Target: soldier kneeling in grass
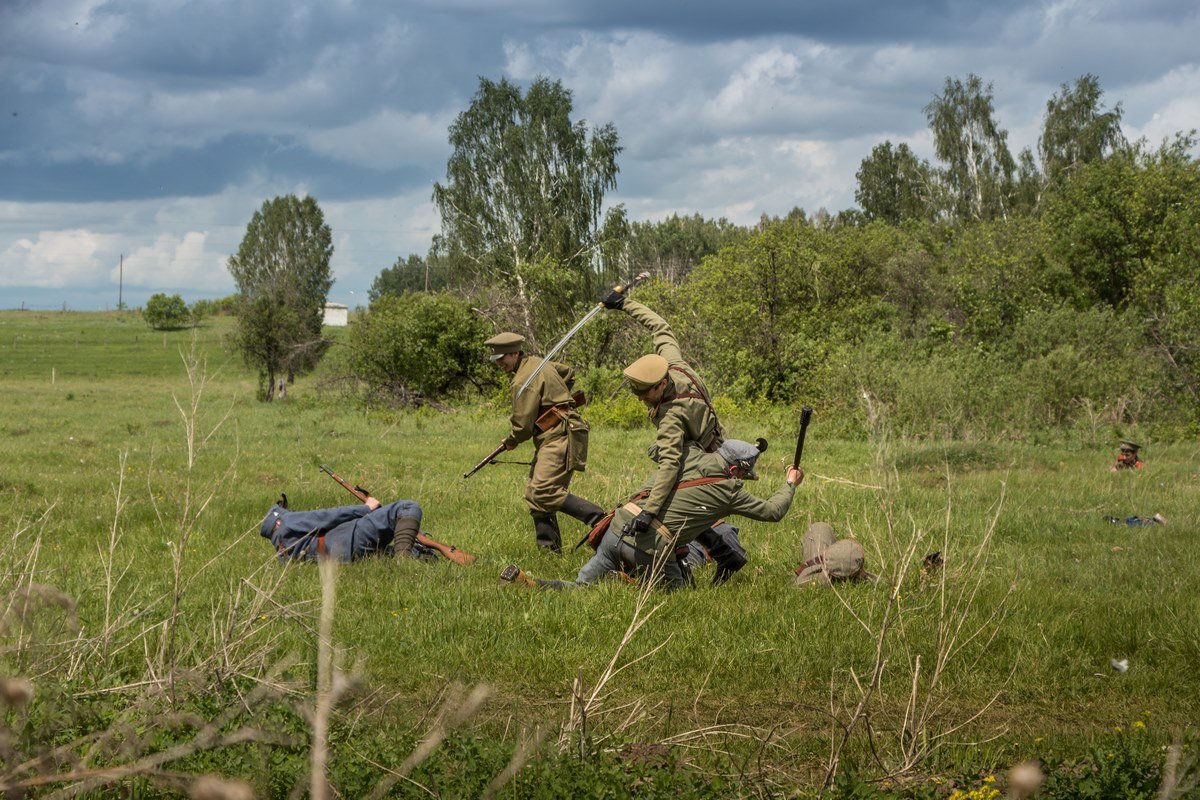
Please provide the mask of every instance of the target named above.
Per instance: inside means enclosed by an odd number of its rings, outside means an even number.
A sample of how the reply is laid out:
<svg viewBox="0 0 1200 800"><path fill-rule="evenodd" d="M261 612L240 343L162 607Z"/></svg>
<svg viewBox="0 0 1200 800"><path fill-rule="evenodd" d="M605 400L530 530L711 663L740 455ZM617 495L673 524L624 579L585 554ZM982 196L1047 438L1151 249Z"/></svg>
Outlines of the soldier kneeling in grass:
<svg viewBox="0 0 1200 800"><path fill-rule="evenodd" d="M422 516L421 507L415 501L401 500L383 506L375 497L367 495L364 504L306 511L288 511L285 496L269 510L261 525L260 533L274 545L281 561L329 558L347 562L373 555L392 555L436 559L436 552L416 542Z"/></svg>
<svg viewBox="0 0 1200 800"><path fill-rule="evenodd" d="M683 469L665 504L648 529L640 530L631 524L643 512L637 501L646 495L641 493L613 512L611 522L603 532L595 554L580 570L575 581L537 579L526 575L515 565L508 565L501 576L502 584L520 583L541 588L557 589L589 585L603 578L623 573L635 575L643 580L661 580L669 590L689 584L678 555L702 533L727 516L738 515L759 521L777 522L785 516L791 505L796 487L803 481L803 471L796 467L788 467L784 484L768 499L757 498L746 489L742 479L756 480L755 462L761 450L754 445L737 440L726 440L716 452L706 453L698 447L684 447Z"/></svg>
<svg viewBox="0 0 1200 800"><path fill-rule="evenodd" d="M801 586L813 583L828 586L835 582L850 581L875 580L876 576L866 571L864 550L858 542L852 539L839 540L832 526L823 521L811 524L802 543L803 563L795 569L794 585Z"/></svg>

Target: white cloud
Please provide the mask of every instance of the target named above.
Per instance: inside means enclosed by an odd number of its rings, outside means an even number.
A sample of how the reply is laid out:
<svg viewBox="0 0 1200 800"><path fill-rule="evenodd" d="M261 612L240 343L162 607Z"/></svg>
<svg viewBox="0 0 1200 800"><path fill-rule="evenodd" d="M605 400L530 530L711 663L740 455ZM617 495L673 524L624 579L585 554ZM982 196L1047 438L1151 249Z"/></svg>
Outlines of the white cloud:
<svg viewBox="0 0 1200 800"><path fill-rule="evenodd" d="M34 239L22 238L12 242L0 255L0 286L31 286L45 288L71 287L94 284L102 280L108 264L102 257L114 238L83 229L40 231Z"/></svg>
<svg viewBox="0 0 1200 800"><path fill-rule="evenodd" d="M181 235L159 234L150 245L135 248L124 260L124 280L126 285L143 287L173 293L194 290L205 292L229 291L232 287L232 281L226 269L226 254L213 252L206 248L208 232L190 231ZM119 280L118 269L114 268L108 273L109 283L115 283Z"/></svg>

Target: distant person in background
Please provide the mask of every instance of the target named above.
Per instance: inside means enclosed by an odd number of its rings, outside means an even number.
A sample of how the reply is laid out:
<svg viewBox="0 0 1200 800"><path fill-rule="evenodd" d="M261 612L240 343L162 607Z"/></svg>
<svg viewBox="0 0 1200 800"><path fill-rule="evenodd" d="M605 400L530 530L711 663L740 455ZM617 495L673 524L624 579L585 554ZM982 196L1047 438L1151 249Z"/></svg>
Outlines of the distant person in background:
<svg viewBox="0 0 1200 800"><path fill-rule="evenodd" d="M1122 440L1119 444L1119 452L1115 463L1110 469L1111 472L1116 472L1123 469L1142 469L1143 463L1139 457L1140 444L1127 440Z"/></svg>

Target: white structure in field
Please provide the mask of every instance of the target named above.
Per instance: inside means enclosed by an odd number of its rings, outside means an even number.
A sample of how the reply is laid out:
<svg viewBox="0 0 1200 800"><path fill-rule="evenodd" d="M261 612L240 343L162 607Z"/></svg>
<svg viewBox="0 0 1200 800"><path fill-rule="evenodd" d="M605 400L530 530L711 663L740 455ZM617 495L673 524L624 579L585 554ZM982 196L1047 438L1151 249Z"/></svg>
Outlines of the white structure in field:
<svg viewBox="0 0 1200 800"><path fill-rule="evenodd" d="M331 302L326 302L324 306L323 325L328 326L343 327L348 325L348 306L343 304Z"/></svg>

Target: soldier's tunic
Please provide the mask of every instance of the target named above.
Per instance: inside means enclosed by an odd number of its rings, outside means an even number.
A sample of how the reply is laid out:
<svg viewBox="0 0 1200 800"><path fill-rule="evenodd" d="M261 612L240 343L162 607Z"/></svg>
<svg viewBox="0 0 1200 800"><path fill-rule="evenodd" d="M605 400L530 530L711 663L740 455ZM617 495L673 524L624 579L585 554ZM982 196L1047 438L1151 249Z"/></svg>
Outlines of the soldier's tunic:
<svg viewBox="0 0 1200 800"><path fill-rule="evenodd" d="M649 330L656 353L668 361L667 386L662 401L650 411L650 418L657 428L656 440L650 449L652 458L658 463L650 495L640 506L659 518L675 485L682 480L684 452L689 443L694 443L704 451L712 452L722 443L723 437L717 418L708 399L707 389L696 373L684 360L679 345L668 323L647 306L627 298L622 309Z"/></svg>
<svg viewBox="0 0 1200 800"><path fill-rule="evenodd" d="M272 542L282 562L289 559L312 560L321 557L349 561L376 554L389 553L397 521L401 517L415 517L419 528L422 512L417 502L403 500L381 506L373 511L365 504L307 511L290 511L278 505L271 507L260 527L260 534Z"/></svg>
<svg viewBox="0 0 1200 800"><path fill-rule="evenodd" d="M575 409L571 391L574 380L573 368L556 362L550 362L542 369L519 397L516 392L543 360L536 355L523 355L512 375L511 395L512 399L511 431L503 440L510 449L529 439L533 440L535 451L524 496L531 513L549 515L557 512L567 496L573 471L583 471L586 465L588 426ZM544 432L538 432L534 422L550 407L557 407L563 416L562 422Z"/></svg>
<svg viewBox="0 0 1200 800"><path fill-rule="evenodd" d="M760 521L777 522L786 515L794 498L795 487L786 482L766 500L750 493L740 479L728 478L717 482L669 490L661 522L670 536L652 529L634 537L622 531L638 512L627 505L618 509L593 558L580 569L575 584L588 585L631 563L647 570L657 559L662 565L664 583L672 589L684 585L684 579L674 554L675 548L689 543L723 517L737 515ZM723 475L728 465L721 456L692 447L685 450L680 482L706 477ZM546 582L552 586L573 585L566 582Z"/></svg>

